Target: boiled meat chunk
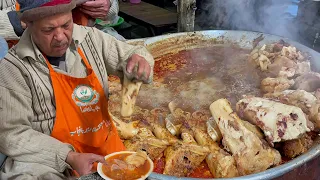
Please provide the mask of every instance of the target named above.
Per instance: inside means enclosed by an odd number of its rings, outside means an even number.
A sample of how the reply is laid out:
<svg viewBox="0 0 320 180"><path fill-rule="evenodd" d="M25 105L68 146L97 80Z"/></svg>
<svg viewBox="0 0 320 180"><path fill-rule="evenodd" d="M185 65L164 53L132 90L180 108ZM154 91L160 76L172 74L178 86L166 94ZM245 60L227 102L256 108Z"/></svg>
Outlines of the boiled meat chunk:
<svg viewBox="0 0 320 180"><path fill-rule="evenodd" d="M210 171L214 177L219 178L228 178L235 177L239 176L239 174L234 157L219 147L219 146L216 142L212 140L208 134L204 131L200 129L195 127L196 128L193 128L195 136L195 138L198 144L209 147L210 153L206 156L206 161L210 170Z"/></svg>
<svg viewBox="0 0 320 180"><path fill-rule="evenodd" d="M276 55L278 54L276 53L272 53L272 47L270 47L266 45L265 45L260 48L257 48L252 51L249 56L249 60L254 63L258 66L259 66L262 71L266 71Z"/></svg>
<svg viewBox="0 0 320 180"><path fill-rule="evenodd" d="M292 158L294 158L304 153L311 148L313 141L310 135L304 134L301 138L293 140L285 141L283 147L282 147L284 155L287 157Z"/></svg>
<svg viewBox="0 0 320 180"><path fill-rule="evenodd" d="M290 80L285 77L281 77L273 78L268 77L268 78L263 79L261 83L261 90L266 93L279 92L289 89L294 83L294 80Z"/></svg>
<svg viewBox="0 0 320 180"><path fill-rule="evenodd" d="M318 99L316 100L320 100L320 89L319 88L314 92L314 96Z"/></svg>
<svg viewBox="0 0 320 180"><path fill-rule="evenodd" d="M304 62L297 62L297 66L296 73L298 75L303 75L303 74L311 72L310 62L306 61L302 61Z"/></svg>
<svg viewBox="0 0 320 180"><path fill-rule="evenodd" d="M294 68L282 67L278 75L280 77L285 77L289 78L293 77L296 73L296 69Z"/></svg>
<svg viewBox="0 0 320 180"><path fill-rule="evenodd" d="M267 141L271 144L277 142L295 139L299 138L303 134L310 131L307 125L307 121L306 116L300 108L261 98L255 97L248 97L239 101L236 106L238 114L243 118L256 125L260 127L263 131L266 137Z"/></svg>
<svg viewBox="0 0 320 180"><path fill-rule="evenodd" d="M166 128L159 125L155 123L151 125L153 126L152 127L154 135L158 138L161 139L168 141L171 144L173 144L177 142L179 140L174 136L166 129Z"/></svg>
<svg viewBox="0 0 320 180"><path fill-rule="evenodd" d="M295 47L291 46L287 46L289 47L283 47L281 53L281 55L286 57L292 60L296 60L295 61L299 60L303 60L304 58L300 52L301 51L298 51Z"/></svg>
<svg viewBox="0 0 320 180"><path fill-rule="evenodd" d="M291 68L295 69L297 68L297 64L292 60L284 56L277 56L275 59L274 63L272 63L272 64L268 66L268 71L272 73L274 76L278 76L280 71L283 70L283 67L287 68Z"/></svg>
<svg viewBox="0 0 320 180"><path fill-rule="evenodd" d="M273 99L278 100L282 103L284 104L296 106L302 109L306 114L310 114L310 109L312 105L316 103L317 99L314 95L310 93L303 90L284 90L286 91L271 93L265 94L264 97Z"/></svg>
<svg viewBox="0 0 320 180"><path fill-rule="evenodd" d="M180 137L181 135L182 142L178 142L167 148L165 152L165 160L166 164L164 170L164 174L172 175L175 176L182 177L187 175L200 165L203 160L205 159L209 152L208 147L200 146L197 143L194 138L194 134L190 126L187 121L184 121L179 131L181 132Z"/></svg>
<svg viewBox="0 0 320 180"><path fill-rule="evenodd" d="M320 103L319 99L316 103L311 106L309 117L310 121L312 121L316 130L319 130L320 128Z"/></svg>
<svg viewBox="0 0 320 180"><path fill-rule="evenodd" d="M307 92L303 90L286 90L282 92L271 93L265 94L264 97L280 101L282 103L289 105L297 106L297 107L301 108L304 113L308 115L308 120L310 120L311 122L308 121L308 127L312 130L314 129L314 125L318 130L320 127L320 117L318 114L319 110L318 109L320 103L315 96L311 93Z"/></svg>
<svg viewBox="0 0 320 180"><path fill-rule="evenodd" d="M160 156L165 150L169 145L169 144L167 141L158 139L154 137L144 137L136 136L132 138L132 139L124 141L124 144L127 150L136 151L146 151L146 152L151 159L154 160Z"/></svg>
<svg viewBox="0 0 320 180"><path fill-rule="evenodd" d="M138 123L139 125L139 121L134 121L127 123L123 121L119 118L118 117L111 114L110 113L111 118L112 118L115 125L118 131L119 135L121 139L129 139L133 137L138 134L139 130Z"/></svg>
<svg viewBox="0 0 320 180"><path fill-rule="evenodd" d="M190 173L197 167L201 164L201 162L205 159L209 152L209 148L201 146L195 144L183 143L177 143L165 149L165 161L166 163L163 174L181 177L184 177Z"/></svg>
<svg viewBox="0 0 320 180"><path fill-rule="evenodd" d="M221 132L223 136L223 143L224 147L230 151L233 155L237 164L237 167L240 175L246 175L263 171L267 169L272 166L277 165L281 162L281 157L280 153L276 150L270 147L262 141L253 133L247 129L245 127L242 122L238 117L232 110L229 102L225 99L220 99L210 104L210 110L214 118L218 124Z"/></svg>
<svg viewBox="0 0 320 180"><path fill-rule="evenodd" d="M145 151L141 151L141 150L133 154L128 156L125 160L125 161L128 165L131 170L135 169L135 168L139 167L144 164L147 159L147 153Z"/></svg>
<svg viewBox="0 0 320 180"><path fill-rule="evenodd" d="M319 73L311 72L302 75L296 78L295 83L293 87L295 89L304 90L308 92L313 92L320 88L320 75Z"/></svg>
<svg viewBox="0 0 320 180"><path fill-rule="evenodd" d="M122 99L121 97L122 104L120 112L123 117L130 117L133 113L136 100L139 93L140 88L142 84L142 82L132 82L125 76L124 75L122 94Z"/></svg>
<svg viewBox="0 0 320 180"><path fill-rule="evenodd" d="M139 125L139 129L137 135L136 134L133 138L124 141L124 144L127 150L136 151L146 151L149 157L153 160L160 156L164 151L170 144L168 141L159 139L155 137L149 126L144 121L140 121Z"/></svg>
<svg viewBox="0 0 320 180"><path fill-rule="evenodd" d="M247 129L253 133L261 139L265 138L264 137L264 135L260 128L258 126L254 125L247 121L241 120L246 129Z"/></svg>

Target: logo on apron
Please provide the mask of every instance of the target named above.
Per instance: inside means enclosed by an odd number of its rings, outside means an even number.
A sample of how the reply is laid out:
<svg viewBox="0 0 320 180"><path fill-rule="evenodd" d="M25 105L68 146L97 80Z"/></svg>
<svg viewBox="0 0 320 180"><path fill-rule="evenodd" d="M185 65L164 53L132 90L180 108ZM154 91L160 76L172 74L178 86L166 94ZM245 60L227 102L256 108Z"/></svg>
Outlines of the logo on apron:
<svg viewBox="0 0 320 180"><path fill-rule="evenodd" d="M88 112L97 111L101 108L99 107L92 107L92 105L94 105L98 103L99 101L99 93L92 89L90 86L86 85L80 85L76 87L72 94L72 99L73 99L77 106L79 106L81 111L84 112Z"/></svg>

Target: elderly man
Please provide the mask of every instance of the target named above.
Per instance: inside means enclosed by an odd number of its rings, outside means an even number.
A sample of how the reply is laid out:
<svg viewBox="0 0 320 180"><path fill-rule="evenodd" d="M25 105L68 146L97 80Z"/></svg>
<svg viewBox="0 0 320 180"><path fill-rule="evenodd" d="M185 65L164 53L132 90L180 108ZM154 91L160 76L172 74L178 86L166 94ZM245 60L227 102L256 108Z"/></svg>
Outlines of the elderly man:
<svg viewBox="0 0 320 180"><path fill-rule="evenodd" d="M118 75L121 79L125 74L129 79L147 83L151 82L154 62L153 58L144 47L130 45L117 40L111 36L96 29L73 24L71 10L77 5L71 0L18 0L22 10L18 13L22 21L26 22L27 27L18 44L10 50L4 59L0 61L0 152L8 156L3 168L0 173L0 179L65 179L69 169L75 171L81 176L90 173L94 162L104 162L103 156L112 152L124 150L124 146L108 113L108 74Z"/></svg>
<svg viewBox="0 0 320 180"><path fill-rule="evenodd" d="M74 11L74 15L82 14L90 19L97 19L97 18L105 20L109 22L113 22L116 18L119 10L118 0L97 0L93 1L89 0L76 0L77 7ZM15 7L17 6L16 0L0 0L0 36L1 36L8 40L17 40L22 34L25 28L25 23L21 22L17 15L15 11L18 9L19 11L19 7ZM92 20L90 20L90 24L82 24L84 23L79 16L76 16L76 20L75 23L82 25L93 25Z"/></svg>

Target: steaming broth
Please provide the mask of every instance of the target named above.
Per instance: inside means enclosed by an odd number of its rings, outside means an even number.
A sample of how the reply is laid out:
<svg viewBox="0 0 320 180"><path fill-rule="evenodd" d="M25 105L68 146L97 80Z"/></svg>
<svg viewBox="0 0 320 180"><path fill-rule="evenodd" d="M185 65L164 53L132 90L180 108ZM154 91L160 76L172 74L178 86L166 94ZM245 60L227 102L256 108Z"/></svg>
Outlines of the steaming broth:
<svg viewBox="0 0 320 180"><path fill-rule="evenodd" d="M155 58L154 76L154 80L153 84L147 85L142 85L141 89L137 98L136 105L145 109L151 109L161 107L166 107L170 101L175 100L183 106L185 110L192 112L201 109L207 109L212 102L220 98L226 98L234 105L244 94L251 95L261 96L260 91L260 81L268 75L256 68L254 64L248 62L248 56L251 51L233 46L215 46L205 48L198 48L190 50L184 50L174 54L168 54ZM118 78L111 76L109 79L110 83L111 105L119 103L120 99L121 85Z"/></svg>
<svg viewBox="0 0 320 180"><path fill-rule="evenodd" d="M154 78L155 84L143 86L139 94L137 101L137 105L143 108L147 108L166 107L171 100L176 100L183 105L183 107L190 111L202 109L207 109L212 102L220 98L228 98L233 105L241 98L243 94L247 94L260 95L260 81L266 76L247 60L249 51L241 48L230 46L213 46L215 47L201 48L181 51L175 54L169 54L156 58Z"/></svg>

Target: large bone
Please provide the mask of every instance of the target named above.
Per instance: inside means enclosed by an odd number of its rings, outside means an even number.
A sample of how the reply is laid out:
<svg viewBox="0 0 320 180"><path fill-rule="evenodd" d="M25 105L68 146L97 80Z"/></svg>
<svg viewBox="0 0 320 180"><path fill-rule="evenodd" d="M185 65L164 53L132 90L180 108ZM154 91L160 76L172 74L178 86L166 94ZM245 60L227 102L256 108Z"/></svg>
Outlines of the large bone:
<svg viewBox="0 0 320 180"><path fill-rule="evenodd" d="M218 125L220 130L223 137L223 146L227 149L232 153L234 158L235 158L240 175L246 175L255 173L263 171L267 169L272 166L277 165L281 162L281 157L280 153L276 150L271 148L265 143L256 135L245 127L240 119L233 111L228 100L224 99L220 99L210 104L210 110L214 118Z"/></svg>

